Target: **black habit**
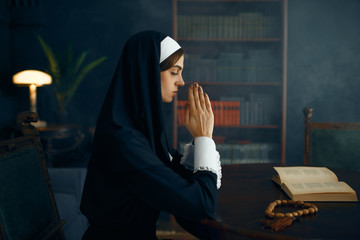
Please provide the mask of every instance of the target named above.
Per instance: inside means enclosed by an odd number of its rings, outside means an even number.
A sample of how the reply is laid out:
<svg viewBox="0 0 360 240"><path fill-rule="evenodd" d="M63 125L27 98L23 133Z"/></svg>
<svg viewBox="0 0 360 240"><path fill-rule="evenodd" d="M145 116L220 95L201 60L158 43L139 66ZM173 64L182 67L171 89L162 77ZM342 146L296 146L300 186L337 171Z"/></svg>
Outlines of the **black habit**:
<svg viewBox="0 0 360 240"><path fill-rule="evenodd" d="M160 70L159 62L160 56L160 42L167 36L154 31L146 31L135 34L127 41L124 47L96 126L93 152L88 167L88 171L82 197L81 208L82 213L89 219L90 226L82 239L156 239L156 224L160 211L165 211L185 221L196 221L207 218L214 218L217 202L216 174L206 171L199 171L195 173L184 168L179 164L181 155L173 152L173 161L169 157L169 149L165 138L161 91Z"/></svg>

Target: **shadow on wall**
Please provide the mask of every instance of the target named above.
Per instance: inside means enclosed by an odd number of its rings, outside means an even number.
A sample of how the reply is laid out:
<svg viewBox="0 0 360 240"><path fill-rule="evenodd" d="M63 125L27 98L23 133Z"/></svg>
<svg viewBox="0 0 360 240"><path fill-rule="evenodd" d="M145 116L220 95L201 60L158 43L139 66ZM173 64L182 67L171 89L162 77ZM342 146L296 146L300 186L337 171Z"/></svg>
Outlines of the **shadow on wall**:
<svg viewBox="0 0 360 240"><path fill-rule="evenodd" d="M326 2L320 1L310 1L288 0L288 48L287 105L287 142L286 157L288 163L301 164L303 157L303 144L304 134L302 108L307 107L313 107L316 111L313 117L315 121L360 122L360 99L357 94L360 87L360 45L358 41L360 37L360 17L358 13L360 9L360 2L355 0L346 1L332 0Z"/></svg>

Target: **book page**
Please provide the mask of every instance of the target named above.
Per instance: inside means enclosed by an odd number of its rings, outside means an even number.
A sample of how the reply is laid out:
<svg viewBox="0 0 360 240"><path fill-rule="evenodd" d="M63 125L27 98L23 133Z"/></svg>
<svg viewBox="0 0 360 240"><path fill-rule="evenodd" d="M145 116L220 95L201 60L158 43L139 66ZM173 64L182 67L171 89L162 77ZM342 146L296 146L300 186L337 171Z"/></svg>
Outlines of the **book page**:
<svg viewBox="0 0 360 240"><path fill-rule="evenodd" d="M324 193L355 193L355 191L348 185L344 182L322 182L324 183L317 182L313 183L307 182L309 183L283 183L290 191L293 195L297 194L301 194Z"/></svg>
<svg viewBox="0 0 360 240"><path fill-rule="evenodd" d="M281 182L281 183L288 182L303 182L301 183L308 182L337 182L338 180L337 176L330 170L328 168L324 167L274 167L275 171L276 170L279 175Z"/></svg>

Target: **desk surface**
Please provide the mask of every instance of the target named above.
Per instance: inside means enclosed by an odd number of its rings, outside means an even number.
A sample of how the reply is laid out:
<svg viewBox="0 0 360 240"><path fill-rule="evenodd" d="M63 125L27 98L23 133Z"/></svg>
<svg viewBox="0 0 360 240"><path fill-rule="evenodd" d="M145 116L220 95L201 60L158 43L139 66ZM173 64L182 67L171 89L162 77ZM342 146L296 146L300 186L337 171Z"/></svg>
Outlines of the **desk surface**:
<svg viewBox="0 0 360 240"><path fill-rule="evenodd" d="M302 217L290 227L280 232L275 233L263 228L260 220L265 219L264 212L269 203L277 199L288 199L279 186L271 181L271 177L275 172L272 165L265 164L259 165L255 164L253 165L241 165L223 166L223 172L222 185L219 191L219 200L217 216L219 222L233 227L256 231L272 235L284 235L298 237L306 239L360 239L359 221L360 213L360 202L320 202L316 203L320 211L316 215ZM359 198L360 188L360 172L355 172L342 170L332 169L338 177L340 181L344 181L350 185L357 193Z"/></svg>
<svg viewBox="0 0 360 240"><path fill-rule="evenodd" d="M223 166L222 186L219 191L219 199L216 217L218 221L205 221L205 225L210 226L211 236L217 235L214 239L228 240L231 239L243 239L238 235L247 236L245 239L279 239L360 239L359 219L360 215L360 202L320 202L314 203L318 206L319 211L316 215L308 216L303 216L296 221L293 225L280 232L273 232L264 228L261 222L265 219L265 210L270 202L279 199L288 199L277 184L272 182L271 178L274 173L273 165L267 164L246 164L242 165L231 165ZM360 190L360 172L332 169L338 177L340 181L344 181L350 185L357 193L359 198ZM168 236L173 239L195 239L188 236L189 238L179 237L175 234L184 234L183 229L173 222L167 227L160 227L160 230L169 230L174 232Z"/></svg>

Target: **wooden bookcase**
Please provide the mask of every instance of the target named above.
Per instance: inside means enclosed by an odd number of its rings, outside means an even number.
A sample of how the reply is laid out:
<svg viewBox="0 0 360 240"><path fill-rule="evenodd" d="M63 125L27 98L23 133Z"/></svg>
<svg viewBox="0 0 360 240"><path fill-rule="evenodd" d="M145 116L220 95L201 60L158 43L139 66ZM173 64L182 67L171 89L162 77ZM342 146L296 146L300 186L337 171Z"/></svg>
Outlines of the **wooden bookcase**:
<svg viewBox="0 0 360 240"><path fill-rule="evenodd" d="M213 135L222 159L222 164L263 163L285 163L286 90L286 0L173 0L173 36L185 50L185 57L183 77L186 84L185 89L193 82L198 82L208 94L212 102L215 118L215 127ZM183 125L183 106L187 98L187 91L182 90L174 101L173 110L173 147L182 151L183 144L191 141L191 136Z"/></svg>

